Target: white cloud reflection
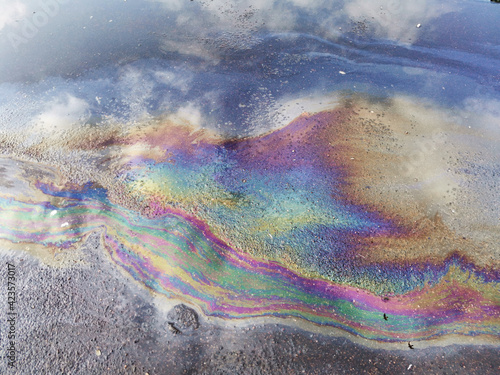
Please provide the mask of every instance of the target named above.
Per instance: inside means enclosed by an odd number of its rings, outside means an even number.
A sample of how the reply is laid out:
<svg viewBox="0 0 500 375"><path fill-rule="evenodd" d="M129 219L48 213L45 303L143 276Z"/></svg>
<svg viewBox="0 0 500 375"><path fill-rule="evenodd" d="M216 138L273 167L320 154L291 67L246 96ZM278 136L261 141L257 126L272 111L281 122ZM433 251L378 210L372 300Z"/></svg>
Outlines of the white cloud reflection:
<svg viewBox="0 0 500 375"><path fill-rule="evenodd" d="M22 2L18 1L4 0L0 0L0 32L5 26L13 24L17 21L25 16L27 12L27 6Z"/></svg>
<svg viewBox="0 0 500 375"><path fill-rule="evenodd" d="M364 32L369 35L407 44L413 44L433 20L454 10L450 3L434 0L415 0L410 2L401 0L377 0L373 1L357 0L348 1L304 0L274 0L268 1L241 0L225 1L221 0L203 1L198 3L167 0L153 0L163 4L166 9L177 12L176 21L179 27L188 27L193 34L201 30L212 32L231 32L235 39L245 38L246 34L258 30L265 30L273 32L296 32L306 27L311 31L328 38L336 38L342 33L353 29L353 23L362 22ZM189 50L190 55L197 51Z"/></svg>
<svg viewBox="0 0 500 375"><path fill-rule="evenodd" d="M61 94L59 97L47 102L44 111L34 119L35 132L58 132L72 129L77 124L83 123L90 118L89 104L84 100L67 93L66 95Z"/></svg>
<svg viewBox="0 0 500 375"><path fill-rule="evenodd" d="M350 38L356 33L355 24L362 23L363 37L378 37L408 44L414 43L432 27L438 27L432 21L449 11L454 0L445 0L444 5L436 0L416 0L411 2L388 0L363 1L359 0L267 0L196 0L128 0L124 2L103 2L95 0L0 0L0 80L7 81L26 79L28 74L33 79L68 71L85 69L102 63L105 58L117 60L145 56L165 57L173 54L197 58L209 64L218 64L221 60L235 52L251 50L269 35L290 33L295 34L305 33L336 42L343 36ZM138 21L141 27L129 27ZM36 62L43 70L33 66ZM53 56L63 56L57 60ZM139 22L138 14L142 15Z"/></svg>
<svg viewBox="0 0 500 375"><path fill-rule="evenodd" d="M430 0L415 0L411 1L385 0L366 1L362 0L354 0L345 3L344 9L349 17L360 20L366 20L374 32L376 36L411 44L419 38L419 34L424 28L429 27L429 23L440 16L453 10L449 5L442 1Z"/></svg>

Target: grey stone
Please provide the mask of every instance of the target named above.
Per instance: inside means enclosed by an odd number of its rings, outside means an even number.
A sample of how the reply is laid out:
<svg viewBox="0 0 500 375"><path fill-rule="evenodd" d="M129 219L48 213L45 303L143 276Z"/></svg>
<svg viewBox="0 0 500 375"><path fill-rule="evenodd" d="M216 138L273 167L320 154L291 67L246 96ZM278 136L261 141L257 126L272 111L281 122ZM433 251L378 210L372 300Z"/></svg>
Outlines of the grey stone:
<svg viewBox="0 0 500 375"><path fill-rule="evenodd" d="M191 308L183 304L178 304L168 312L167 317L169 328L172 332L172 328L183 332L196 330L199 326L199 321L198 314Z"/></svg>

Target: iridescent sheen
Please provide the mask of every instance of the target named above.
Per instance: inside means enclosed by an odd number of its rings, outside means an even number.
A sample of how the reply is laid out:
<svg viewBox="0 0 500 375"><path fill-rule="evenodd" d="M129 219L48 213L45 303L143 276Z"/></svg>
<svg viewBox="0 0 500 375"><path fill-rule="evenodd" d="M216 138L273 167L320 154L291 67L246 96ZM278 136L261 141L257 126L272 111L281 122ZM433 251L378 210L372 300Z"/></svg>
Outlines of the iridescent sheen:
<svg viewBox="0 0 500 375"><path fill-rule="evenodd" d="M134 211L109 196L108 190L90 182L84 186L58 187L45 181L38 181L35 188L48 197L62 198L58 206L46 201L22 201L0 196L0 238L16 243L37 243L48 247L69 248L93 231L101 231L104 245L113 261L135 279L155 291L171 298L180 298L200 308L206 315L226 319L237 319L261 317L285 318L294 317L322 326L335 327L368 339L394 342L435 338L446 334L499 336L500 311L497 273L479 269L456 251L441 262L360 262L367 240L385 238L412 238L413 232L386 213L358 203L349 191L349 176L354 173L341 157L347 149L332 145L331 137L346 137L334 127L339 118L349 117L349 113L339 111L301 117L284 128L262 136L243 140L225 140L190 136L188 131L166 125L162 132L151 133L138 137L130 134L115 143L124 146L142 143L161 150L160 155L169 155L159 160L139 155L126 156L130 167L124 182L130 196L143 202L143 211Z"/></svg>

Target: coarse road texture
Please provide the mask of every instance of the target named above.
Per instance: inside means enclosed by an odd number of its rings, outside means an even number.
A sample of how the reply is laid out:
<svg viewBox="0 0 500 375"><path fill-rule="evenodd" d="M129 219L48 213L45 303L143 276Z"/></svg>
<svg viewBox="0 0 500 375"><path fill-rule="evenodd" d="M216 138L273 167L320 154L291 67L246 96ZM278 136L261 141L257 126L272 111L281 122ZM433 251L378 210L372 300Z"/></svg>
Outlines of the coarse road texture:
<svg viewBox="0 0 500 375"><path fill-rule="evenodd" d="M120 273L108 260L100 244L98 235L91 235L83 247L85 262L70 268L53 268L42 264L28 255L7 251L1 252L2 263L9 261L17 265L18 314L17 331L17 369L8 369L5 357L6 342L2 340L2 359L0 363L0 374L163 374L345 374L498 374L500 369L499 349L493 347L461 346L436 347L421 349L414 343L414 349L391 351L370 349L353 343L346 339L320 335L276 324L258 325L241 328L221 327L208 322L193 310L181 304L167 312L156 308L154 296Z"/></svg>

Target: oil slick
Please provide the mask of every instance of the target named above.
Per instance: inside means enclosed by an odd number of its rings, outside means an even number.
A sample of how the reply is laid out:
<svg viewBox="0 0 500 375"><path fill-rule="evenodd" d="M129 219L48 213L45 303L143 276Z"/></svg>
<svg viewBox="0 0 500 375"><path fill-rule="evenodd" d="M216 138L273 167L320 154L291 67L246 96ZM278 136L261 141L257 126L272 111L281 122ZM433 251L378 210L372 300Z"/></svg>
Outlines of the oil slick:
<svg viewBox="0 0 500 375"><path fill-rule="evenodd" d="M473 195L470 174L460 173L467 164L462 152L469 146L460 137L489 143L475 131L454 125L446 112L407 97L389 99L344 95L334 107L298 116L285 127L244 139L230 139L166 116L125 127L116 124L101 128L83 127L53 138L49 135L40 143L21 147L24 135L4 140L4 165L16 162L24 192L15 196L10 183L3 184L0 201L1 215L0 238L13 244L36 244L50 251L75 248L88 234L98 230L111 259L131 277L157 293L189 303L210 317L227 320L295 318L324 329L333 328L370 340L414 345L409 342L464 336L481 340L498 340L500 307L497 243L476 240L473 234L460 231L481 212L464 212L460 202Z"/></svg>

